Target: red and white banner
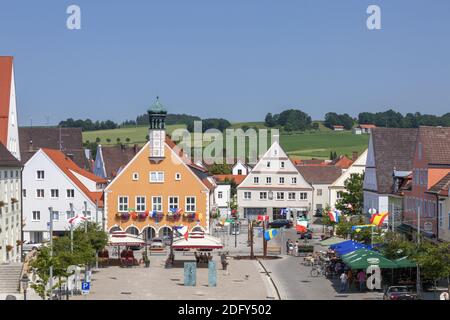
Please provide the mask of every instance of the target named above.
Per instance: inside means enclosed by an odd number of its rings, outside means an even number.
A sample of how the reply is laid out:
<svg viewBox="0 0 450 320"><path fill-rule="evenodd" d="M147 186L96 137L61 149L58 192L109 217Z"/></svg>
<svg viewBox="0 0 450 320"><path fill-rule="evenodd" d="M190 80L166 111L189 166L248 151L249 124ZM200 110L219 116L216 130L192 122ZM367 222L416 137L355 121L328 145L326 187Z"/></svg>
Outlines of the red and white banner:
<svg viewBox="0 0 450 320"><path fill-rule="evenodd" d="M87 220L87 218L86 218L82 215L81 214L77 214L76 216L68 220L69 224L74 225L76 225Z"/></svg>
<svg viewBox="0 0 450 320"><path fill-rule="evenodd" d="M269 220L269 216L267 215L258 215L257 219L259 220L257 221L267 221Z"/></svg>

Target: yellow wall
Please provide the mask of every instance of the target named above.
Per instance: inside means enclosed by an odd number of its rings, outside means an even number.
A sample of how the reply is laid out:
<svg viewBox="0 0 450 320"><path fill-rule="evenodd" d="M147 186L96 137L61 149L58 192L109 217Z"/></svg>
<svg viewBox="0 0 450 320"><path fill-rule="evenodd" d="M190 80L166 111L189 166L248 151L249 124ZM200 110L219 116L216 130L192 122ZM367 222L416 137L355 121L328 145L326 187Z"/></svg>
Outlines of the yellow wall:
<svg viewBox="0 0 450 320"><path fill-rule="evenodd" d="M114 179L105 191L105 208L107 216L107 226L108 230L115 225L119 225L124 231L129 226L134 224L138 228L140 232L148 225L153 226L157 231L159 227L166 225L170 226L183 224L189 226L189 230L198 224L197 221L200 213L201 217L200 225L206 230L206 219L208 212L207 203L209 196L209 191L189 168L178 159L174 161L172 155L173 151L165 144L165 152L166 158L158 164L149 162L149 148L147 144L128 165L123 172ZM136 196L146 196L146 209L152 212L152 196L162 196L162 201L164 217L156 226L155 219L148 217L145 220L131 219L124 221L115 215L118 213L118 196L129 196L129 208L136 208ZM185 220L183 217L174 221L166 219L166 215L168 212L168 200L169 196L179 196L179 206L185 214L185 197L190 196L196 197L196 219L192 221ZM164 171L164 183L149 183L149 177L150 171ZM133 181L132 176L135 171L139 174L139 181ZM175 173L181 173L181 181L175 181Z"/></svg>

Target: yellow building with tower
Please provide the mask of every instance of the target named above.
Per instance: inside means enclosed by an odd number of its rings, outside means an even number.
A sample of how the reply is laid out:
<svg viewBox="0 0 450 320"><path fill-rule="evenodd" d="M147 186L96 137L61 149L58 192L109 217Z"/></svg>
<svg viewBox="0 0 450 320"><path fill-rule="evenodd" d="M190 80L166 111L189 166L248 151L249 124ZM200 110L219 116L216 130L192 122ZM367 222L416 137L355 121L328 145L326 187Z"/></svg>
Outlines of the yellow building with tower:
<svg viewBox="0 0 450 320"><path fill-rule="evenodd" d="M214 203L214 190L216 186L213 178L208 174L206 170L192 163L188 157L180 151L165 133L165 120L167 112L158 99L148 111L149 117L149 141L119 173L105 189L104 208L107 219L107 228L109 232L121 230L133 234L141 236L147 240L158 237L170 236L172 228L176 226L187 226L189 231L203 231L209 234L209 216Z"/></svg>

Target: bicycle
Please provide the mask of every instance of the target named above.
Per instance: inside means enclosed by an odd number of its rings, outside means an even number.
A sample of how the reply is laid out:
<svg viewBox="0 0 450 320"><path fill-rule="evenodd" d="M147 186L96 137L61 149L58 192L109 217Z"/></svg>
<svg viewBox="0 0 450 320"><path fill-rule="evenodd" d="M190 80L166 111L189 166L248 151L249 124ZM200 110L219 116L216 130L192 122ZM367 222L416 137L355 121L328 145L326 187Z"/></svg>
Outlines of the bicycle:
<svg viewBox="0 0 450 320"><path fill-rule="evenodd" d="M310 274L312 277L316 277L321 276L329 277L330 273L328 266L324 265L315 265L317 266L313 266L310 272Z"/></svg>

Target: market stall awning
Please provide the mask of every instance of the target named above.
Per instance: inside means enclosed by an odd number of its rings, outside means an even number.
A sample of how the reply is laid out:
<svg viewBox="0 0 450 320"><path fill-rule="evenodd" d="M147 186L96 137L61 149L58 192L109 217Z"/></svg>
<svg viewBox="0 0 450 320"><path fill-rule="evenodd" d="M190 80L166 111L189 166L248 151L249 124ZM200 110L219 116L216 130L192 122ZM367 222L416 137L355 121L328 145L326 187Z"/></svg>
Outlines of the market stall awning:
<svg viewBox="0 0 450 320"><path fill-rule="evenodd" d="M134 235L126 233L122 231L116 231L109 235L108 244L111 246L141 246L145 245L145 241L142 239Z"/></svg>
<svg viewBox="0 0 450 320"><path fill-rule="evenodd" d="M188 239L182 238L174 239L173 245L173 249L219 249L223 248L223 246L220 239L200 232L194 232L190 233Z"/></svg>
<svg viewBox="0 0 450 320"><path fill-rule="evenodd" d="M345 239L336 237L332 237L327 239L319 242L323 246L330 246L341 243L346 241Z"/></svg>
<svg viewBox="0 0 450 320"><path fill-rule="evenodd" d="M335 250L337 254L341 256L351 252L353 252L360 249L372 249L372 247L355 241L350 241L346 242L341 244L343 245L339 244L333 249Z"/></svg>
<svg viewBox="0 0 450 320"><path fill-rule="evenodd" d="M352 243L355 241L351 240L344 240L344 241L331 245L330 244L330 248L334 250L335 249L342 246L349 245L347 244Z"/></svg>
<svg viewBox="0 0 450 320"><path fill-rule="evenodd" d="M371 265L378 265L382 269L389 268L393 269L398 267L397 263L384 257L383 255L375 251L370 250L366 249L360 249L350 254L348 254L342 257L344 263L348 265L352 269L367 269Z"/></svg>

